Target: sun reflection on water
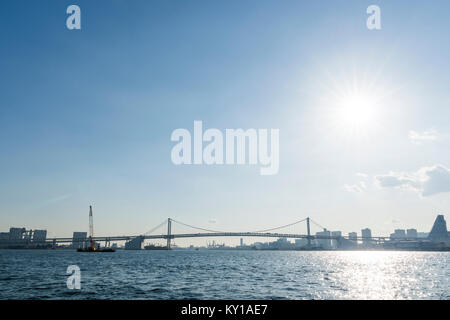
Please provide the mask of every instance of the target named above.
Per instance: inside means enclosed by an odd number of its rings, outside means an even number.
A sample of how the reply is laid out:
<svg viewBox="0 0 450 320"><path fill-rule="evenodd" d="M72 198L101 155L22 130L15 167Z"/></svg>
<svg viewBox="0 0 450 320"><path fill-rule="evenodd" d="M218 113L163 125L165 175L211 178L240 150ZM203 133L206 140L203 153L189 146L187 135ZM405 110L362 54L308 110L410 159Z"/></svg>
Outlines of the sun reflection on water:
<svg viewBox="0 0 450 320"><path fill-rule="evenodd" d="M332 288L340 288L342 294L337 296L342 298L361 299L396 299L415 296L417 298L421 296L421 292L408 292L417 287L414 283L418 282L420 277L414 270L419 266L422 267L425 262L423 254L415 256L410 253L379 251L354 251L352 252L342 252L334 257L334 264L339 269L332 273L337 275L333 279Z"/></svg>

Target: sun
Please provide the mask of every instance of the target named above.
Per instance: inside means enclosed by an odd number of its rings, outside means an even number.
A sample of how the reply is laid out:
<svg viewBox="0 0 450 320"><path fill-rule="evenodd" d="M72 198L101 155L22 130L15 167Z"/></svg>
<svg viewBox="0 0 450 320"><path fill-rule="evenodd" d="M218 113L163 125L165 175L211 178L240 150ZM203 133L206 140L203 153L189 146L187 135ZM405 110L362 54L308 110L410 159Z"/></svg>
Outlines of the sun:
<svg viewBox="0 0 450 320"><path fill-rule="evenodd" d="M340 98L337 104L336 109L336 120L341 126L346 127L350 129L362 129L370 127L376 116L376 104L374 103L374 99L367 94L358 93L354 93Z"/></svg>

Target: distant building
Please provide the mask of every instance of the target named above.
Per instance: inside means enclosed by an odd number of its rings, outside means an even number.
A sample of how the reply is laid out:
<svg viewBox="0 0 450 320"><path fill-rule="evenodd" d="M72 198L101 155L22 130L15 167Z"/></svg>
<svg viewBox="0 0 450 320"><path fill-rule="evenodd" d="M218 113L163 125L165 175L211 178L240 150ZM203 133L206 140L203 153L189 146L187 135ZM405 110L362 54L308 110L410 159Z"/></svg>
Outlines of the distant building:
<svg viewBox="0 0 450 320"><path fill-rule="evenodd" d="M435 221L431 231L428 236L428 240L429 239L433 241L440 241L444 240L444 241L448 239L448 234L446 222L443 215L438 215Z"/></svg>
<svg viewBox="0 0 450 320"><path fill-rule="evenodd" d="M356 241L357 241L357 232L350 232L348 235L349 240Z"/></svg>
<svg viewBox="0 0 450 320"><path fill-rule="evenodd" d="M316 235L317 239L316 239L318 246L319 246L325 249L330 249L331 247L331 239L329 238L331 234L329 230L323 229L325 230L321 232L317 232Z"/></svg>
<svg viewBox="0 0 450 320"><path fill-rule="evenodd" d="M406 237L409 239L417 239L418 235L418 233L416 229L407 229Z"/></svg>
<svg viewBox="0 0 450 320"><path fill-rule="evenodd" d="M10 236L9 237L9 232L0 232L0 241L3 242L7 242L9 240Z"/></svg>
<svg viewBox="0 0 450 320"><path fill-rule="evenodd" d="M87 240L87 232L74 232L73 235L72 246L77 249L79 248L83 248L86 246Z"/></svg>
<svg viewBox="0 0 450 320"><path fill-rule="evenodd" d="M45 243L47 235L47 230L34 230L33 235L32 241L36 243Z"/></svg>
<svg viewBox="0 0 450 320"><path fill-rule="evenodd" d="M143 241L142 237L139 236L130 240L125 243L125 250L140 250L142 249Z"/></svg>
<svg viewBox="0 0 450 320"><path fill-rule="evenodd" d="M417 238L422 239L428 238L429 233L427 232L418 232L417 234Z"/></svg>
<svg viewBox="0 0 450 320"><path fill-rule="evenodd" d="M368 245L372 243L371 238L372 238L371 229L367 228L361 230L362 240L364 245Z"/></svg>
<svg viewBox="0 0 450 320"><path fill-rule="evenodd" d="M339 246L340 240L334 239L333 240L332 238L331 243L332 248L338 248ZM336 237L341 238L342 236L342 232L340 231L332 231L331 234L332 237Z"/></svg>
<svg viewBox="0 0 450 320"><path fill-rule="evenodd" d="M295 246L298 248L304 247L308 245L308 240L306 238L303 238L299 239L295 239Z"/></svg>
<svg viewBox="0 0 450 320"><path fill-rule="evenodd" d="M406 233L404 229L396 229L390 236L391 239L393 240L397 240L406 239Z"/></svg>
<svg viewBox="0 0 450 320"><path fill-rule="evenodd" d="M284 250L292 248L292 243L285 238L278 238L277 240L271 243L271 247L275 249L284 249Z"/></svg>
<svg viewBox="0 0 450 320"><path fill-rule="evenodd" d="M243 238L240 238L240 246L243 247L244 245Z"/></svg>
<svg viewBox="0 0 450 320"><path fill-rule="evenodd" d="M18 228L12 227L10 228L9 237L9 241L15 243L19 243L23 242L25 233L26 233L26 229L24 228Z"/></svg>
<svg viewBox="0 0 450 320"><path fill-rule="evenodd" d="M27 232L27 229L23 235L23 239L27 242L31 242L31 241L33 237L33 230L28 230Z"/></svg>

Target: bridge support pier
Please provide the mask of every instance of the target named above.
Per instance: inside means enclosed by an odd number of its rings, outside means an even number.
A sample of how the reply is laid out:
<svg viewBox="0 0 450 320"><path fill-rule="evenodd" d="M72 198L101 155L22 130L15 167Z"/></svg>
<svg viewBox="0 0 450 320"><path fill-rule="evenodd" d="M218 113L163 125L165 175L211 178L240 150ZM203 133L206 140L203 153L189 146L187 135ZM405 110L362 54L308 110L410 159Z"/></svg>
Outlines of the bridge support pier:
<svg viewBox="0 0 450 320"><path fill-rule="evenodd" d="M308 216L306 220L307 224L307 242L308 240L307 245L309 249L311 246L311 242L310 225L310 219Z"/></svg>
<svg viewBox="0 0 450 320"><path fill-rule="evenodd" d="M171 218L168 218L168 222L167 237L167 250L171 250Z"/></svg>

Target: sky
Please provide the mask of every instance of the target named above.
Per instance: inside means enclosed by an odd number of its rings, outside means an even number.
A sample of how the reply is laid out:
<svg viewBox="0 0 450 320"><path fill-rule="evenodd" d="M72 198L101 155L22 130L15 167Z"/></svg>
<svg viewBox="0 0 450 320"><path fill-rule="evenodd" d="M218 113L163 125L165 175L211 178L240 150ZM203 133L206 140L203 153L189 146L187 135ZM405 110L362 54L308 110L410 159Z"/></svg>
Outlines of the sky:
<svg viewBox="0 0 450 320"><path fill-rule="evenodd" d="M388 235L396 228L412 228L428 232L437 214L450 215L450 89L450 38L449 1L349 1L234 1L47 0L43 1L4 0L0 5L0 231L8 231L10 226L47 229L50 236L71 236L73 231L87 231L89 204L94 207L94 230L96 235L136 235L148 231L169 217L195 226L226 231L251 231L287 224L309 216L329 230L358 231L368 226L374 235ZM256 165L173 165L170 153L175 144L169 137L176 128L185 128L192 133L195 120L201 120L205 129L279 128L280 163L278 175L261 176ZM71 3L81 7L81 30L66 29L67 8ZM377 4L381 10L381 30L369 30L366 25L368 5ZM300 225L288 231L306 233L305 225Z"/></svg>

